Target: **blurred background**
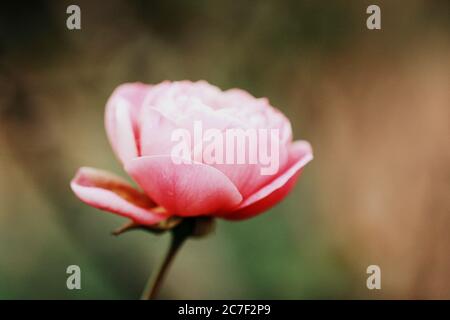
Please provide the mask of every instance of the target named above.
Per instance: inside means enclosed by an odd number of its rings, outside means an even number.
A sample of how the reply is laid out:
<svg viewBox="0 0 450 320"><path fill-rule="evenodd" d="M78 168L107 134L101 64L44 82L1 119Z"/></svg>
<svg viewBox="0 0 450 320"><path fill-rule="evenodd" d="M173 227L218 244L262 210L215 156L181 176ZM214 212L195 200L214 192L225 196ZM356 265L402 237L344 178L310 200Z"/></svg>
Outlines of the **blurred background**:
<svg viewBox="0 0 450 320"><path fill-rule="evenodd" d="M154 84L164 80L203 79L224 89L240 86L258 97L265 96L291 119L295 137L311 141L316 159L307 166L292 195L267 213L245 222L218 221L215 233L206 240L190 240L178 256L161 293L162 298L234 299L387 298L450 298L450 25L448 1L205 1L99 1L6 1L0 11L0 299L137 299L147 278L168 246L168 235L157 236L138 231L114 237L109 233L125 221L119 217L91 208L75 198L68 183L80 165L102 168L126 176L112 152L105 136L103 118L105 102L117 85L135 80ZM69 291L66 287L66 267L73 264L81 266L82 290ZM69 31L66 27L66 7L71 4L80 5L82 30ZM381 30L366 29L366 7L372 3L381 6ZM366 267L373 264L381 266L381 290L366 289Z"/></svg>

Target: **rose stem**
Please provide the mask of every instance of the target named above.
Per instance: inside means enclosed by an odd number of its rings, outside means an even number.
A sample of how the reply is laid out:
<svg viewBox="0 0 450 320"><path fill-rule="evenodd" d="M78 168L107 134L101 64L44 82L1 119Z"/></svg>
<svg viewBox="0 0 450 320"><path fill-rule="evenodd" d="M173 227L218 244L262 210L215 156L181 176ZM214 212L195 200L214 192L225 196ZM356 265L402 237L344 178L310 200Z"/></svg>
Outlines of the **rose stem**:
<svg viewBox="0 0 450 320"><path fill-rule="evenodd" d="M167 252L165 257L160 266L152 275L149 279L143 292L141 298L143 300L148 300L155 299L160 289L164 279L171 264L180 248L187 238L193 233L195 226L195 222L191 219L186 219L173 229L172 228L171 236L171 240L168 252Z"/></svg>

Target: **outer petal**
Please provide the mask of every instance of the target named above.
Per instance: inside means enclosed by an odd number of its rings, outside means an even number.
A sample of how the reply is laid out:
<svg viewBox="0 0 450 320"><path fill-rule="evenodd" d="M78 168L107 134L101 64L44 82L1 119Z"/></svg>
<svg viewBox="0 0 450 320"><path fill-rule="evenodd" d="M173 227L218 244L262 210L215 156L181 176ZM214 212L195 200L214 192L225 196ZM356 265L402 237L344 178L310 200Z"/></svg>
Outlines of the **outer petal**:
<svg viewBox="0 0 450 320"><path fill-rule="evenodd" d="M288 167L284 172L270 183L243 201L234 212L224 215L223 218L233 220L247 219L267 210L282 200L292 189L304 166L313 159L312 150L308 142L304 141L297 141L292 144L290 149Z"/></svg>
<svg viewBox="0 0 450 320"><path fill-rule="evenodd" d="M76 175L71 182L71 187L75 194L84 202L94 207L115 213L124 217L131 218L134 222L145 225L152 225L166 219L167 215L154 212L155 204L144 194L136 190L132 186L122 179L106 171L84 167L79 169Z"/></svg>
<svg viewBox="0 0 450 320"><path fill-rule="evenodd" d="M168 156L147 156L134 159L127 163L125 167L127 171L134 179L155 202L162 206L172 214L180 216L194 216L211 214L215 212L228 211L236 207L242 200L242 196L230 180L222 173L218 170L202 163L194 162L187 164L180 163L176 165L175 160L180 162L183 160Z"/></svg>
<svg viewBox="0 0 450 320"><path fill-rule="evenodd" d="M139 130L138 121L139 113L146 95L147 95L150 87L151 86L139 83L128 83L118 86L109 99L107 103L105 114L105 124L108 137L111 144L115 152L121 161L125 162L130 159L136 157L139 153Z"/></svg>
<svg viewBox="0 0 450 320"><path fill-rule="evenodd" d="M271 181L277 176L282 173L288 162L288 153L284 145L280 145L279 150L279 167L277 172L272 175L262 175L260 170L264 167L260 164L213 164L211 165L225 174L236 186L242 195L244 199L249 197ZM247 152L247 160L248 158L248 150Z"/></svg>

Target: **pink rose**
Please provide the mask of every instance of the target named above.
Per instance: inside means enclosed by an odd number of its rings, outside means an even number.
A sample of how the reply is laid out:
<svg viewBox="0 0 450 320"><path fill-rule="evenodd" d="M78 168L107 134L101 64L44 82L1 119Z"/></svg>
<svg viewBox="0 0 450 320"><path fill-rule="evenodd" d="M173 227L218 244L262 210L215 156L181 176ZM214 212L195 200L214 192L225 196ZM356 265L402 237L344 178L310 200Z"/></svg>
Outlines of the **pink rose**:
<svg viewBox="0 0 450 320"><path fill-rule="evenodd" d="M107 103L105 117L107 135L114 150L123 165L125 170L144 191L139 191L123 179L101 170L90 168L80 168L71 183L72 190L83 201L92 206L127 217L137 224L151 226L171 217L212 216L235 220L249 218L261 213L279 202L290 192L303 168L313 158L310 144L305 141L292 142L292 134L289 120L281 113L270 105L266 98L257 99L245 91L238 89L224 91L203 81L196 82L180 81L148 85L139 83L123 84L115 90ZM181 129L195 138L195 127L200 123L204 132L211 129L224 134L229 129L257 130L261 132L276 132L276 144L272 144L271 151L276 151L275 171L264 175L263 170L266 165L261 162L231 163L224 160L227 155L214 152L215 156L223 156L215 163L204 159L208 143L194 139L189 147L192 152L191 162L186 158L174 156L174 132ZM248 157L252 151L249 145L236 145L233 150ZM225 154L231 150L224 147ZM256 147L262 147L259 140Z"/></svg>

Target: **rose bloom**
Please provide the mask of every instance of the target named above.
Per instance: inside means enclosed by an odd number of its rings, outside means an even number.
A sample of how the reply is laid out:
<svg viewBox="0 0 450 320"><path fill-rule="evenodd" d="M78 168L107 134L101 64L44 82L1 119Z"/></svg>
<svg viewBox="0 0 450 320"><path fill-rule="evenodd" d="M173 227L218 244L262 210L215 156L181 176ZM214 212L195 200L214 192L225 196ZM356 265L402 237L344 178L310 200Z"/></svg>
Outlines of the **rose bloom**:
<svg viewBox="0 0 450 320"><path fill-rule="evenodd" d="M262 213L283 199L292 189L304 166L313 158L310 144L305 141L292 141L292 133L289 120L279 111L271 106L266 98L257 99L245 91L238 89L224 91L204 81L194 82L187 81L171 82L167 81L156 85L149 85L138 83L128 83L119 86L108 100L105 115L106 132L113 149L127 172L143 191L137 189L123 179L105 171L86 167L80 168L71 183L71 188L81 200L90 205L128 218L138 225L152 226L172 217L214 216L232 220L246 219ZM279 129L279 168L274 175L261 175L261 164L204 163L196 158L190 163L175 161L171 152L175 144L171 138L173 131L181 128L193 131L194 122L202 122L203 129L213 128L223 131L230 128Z"/></svg>

